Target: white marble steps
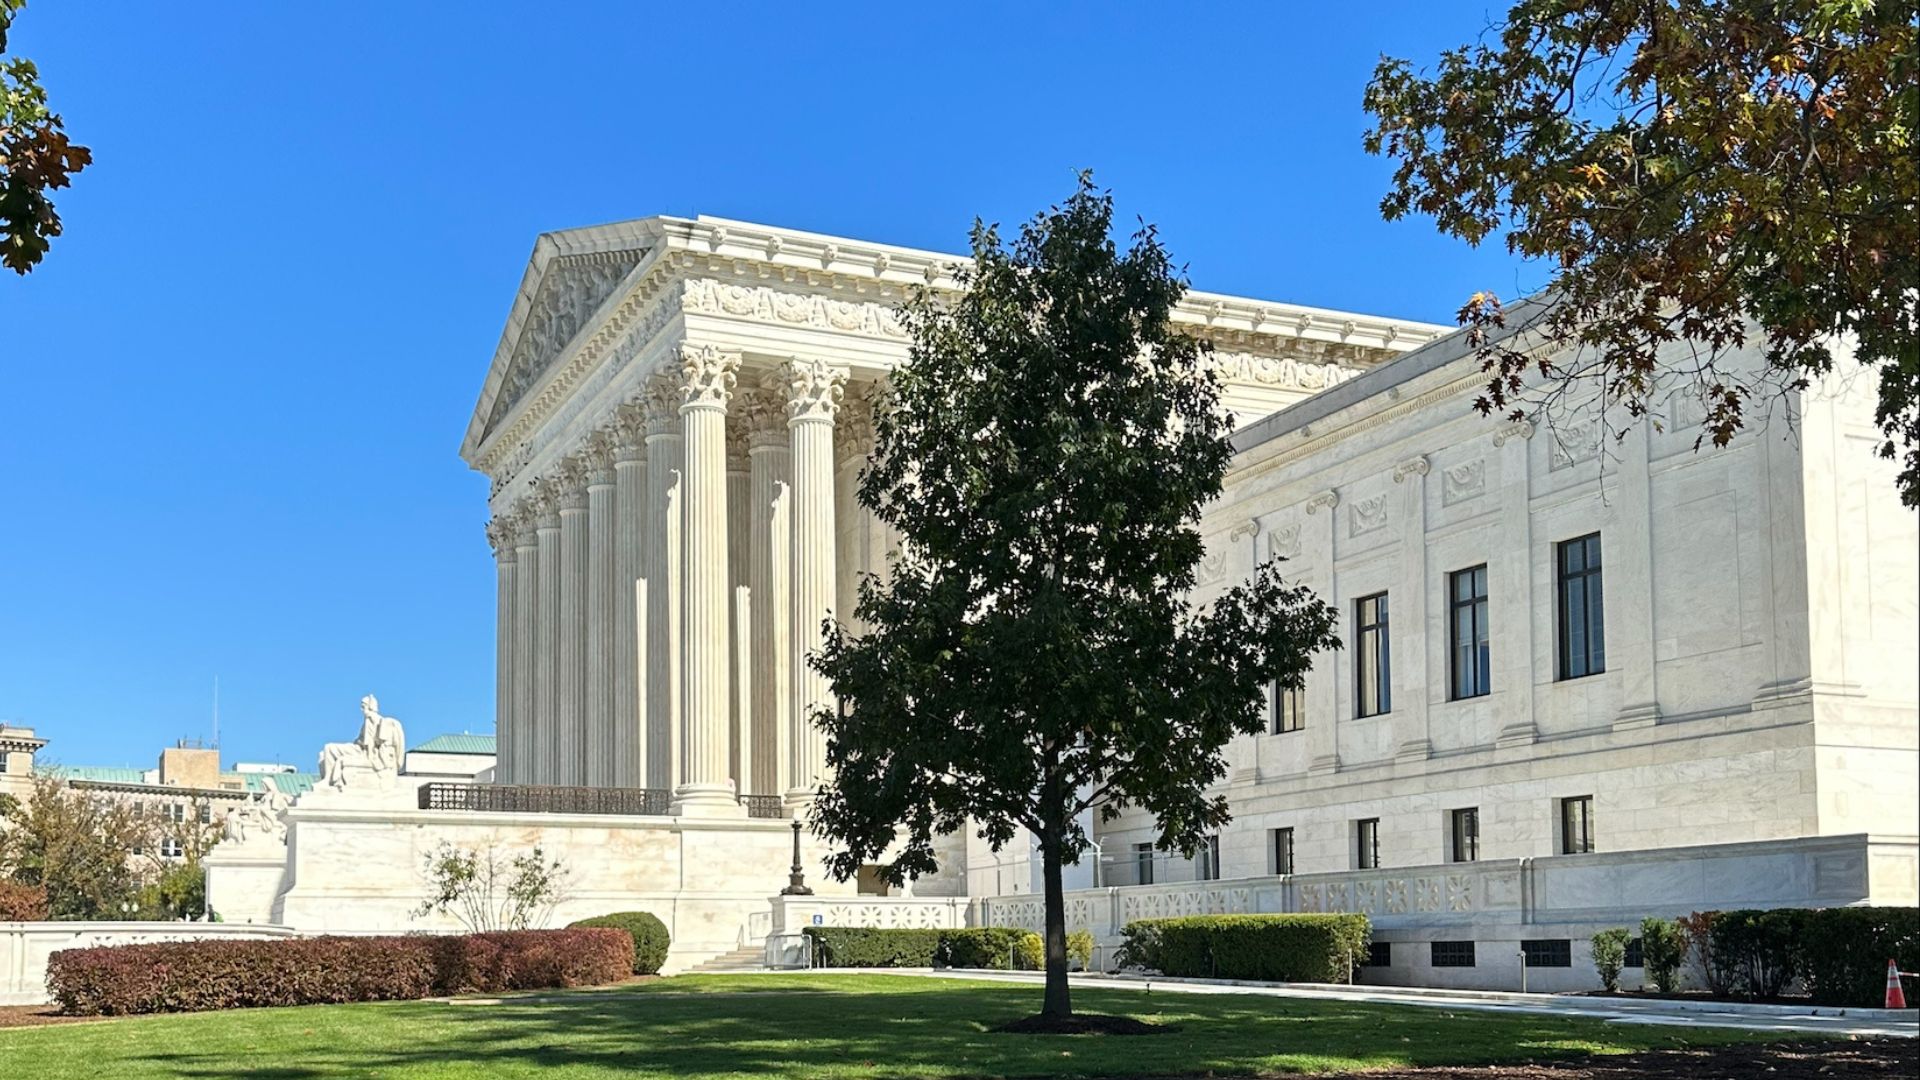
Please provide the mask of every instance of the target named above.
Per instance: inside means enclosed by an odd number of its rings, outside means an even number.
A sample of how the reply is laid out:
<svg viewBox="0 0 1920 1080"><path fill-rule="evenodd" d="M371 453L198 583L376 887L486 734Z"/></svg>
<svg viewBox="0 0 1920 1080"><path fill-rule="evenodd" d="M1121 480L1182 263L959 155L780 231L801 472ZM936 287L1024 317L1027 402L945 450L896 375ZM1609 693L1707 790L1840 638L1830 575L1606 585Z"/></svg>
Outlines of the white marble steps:
<svg viewBox="0 0 1920 1080"><path fill-rule="evenodd" d="M765 970L765 946L756 945L740 948L708 959L687 969L684 973L695 974L759 971Z"/></svg>

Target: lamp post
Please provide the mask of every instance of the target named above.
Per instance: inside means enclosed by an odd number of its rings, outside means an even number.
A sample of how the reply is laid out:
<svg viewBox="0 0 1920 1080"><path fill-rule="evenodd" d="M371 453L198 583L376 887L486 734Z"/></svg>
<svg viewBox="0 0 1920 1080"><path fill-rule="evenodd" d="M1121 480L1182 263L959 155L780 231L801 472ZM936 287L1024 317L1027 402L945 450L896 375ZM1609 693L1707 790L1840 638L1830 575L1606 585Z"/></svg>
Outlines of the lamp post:
<svg viewBox="0 0 1920 1080"><path fill-rule="evenodd" d="M801 854L801 838L802 822L796 818L791 822L793 837L793 852L789 883L780 893L784 896L810 896L814 893L804 882L804 870Z"/></svg>

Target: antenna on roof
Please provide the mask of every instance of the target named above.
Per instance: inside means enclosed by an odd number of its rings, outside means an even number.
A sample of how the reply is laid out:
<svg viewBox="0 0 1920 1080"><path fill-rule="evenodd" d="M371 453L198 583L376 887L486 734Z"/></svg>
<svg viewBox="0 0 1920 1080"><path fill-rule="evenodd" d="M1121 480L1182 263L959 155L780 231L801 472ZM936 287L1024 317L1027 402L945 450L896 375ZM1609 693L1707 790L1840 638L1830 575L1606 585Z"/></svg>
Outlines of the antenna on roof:
<svg viewBox="0 0 1920 1080"><path fill-rule="evenodd" d="M213 683L212 738L213 748L217 751L220 745L219 718L219 681L216 673Z"/></svg>

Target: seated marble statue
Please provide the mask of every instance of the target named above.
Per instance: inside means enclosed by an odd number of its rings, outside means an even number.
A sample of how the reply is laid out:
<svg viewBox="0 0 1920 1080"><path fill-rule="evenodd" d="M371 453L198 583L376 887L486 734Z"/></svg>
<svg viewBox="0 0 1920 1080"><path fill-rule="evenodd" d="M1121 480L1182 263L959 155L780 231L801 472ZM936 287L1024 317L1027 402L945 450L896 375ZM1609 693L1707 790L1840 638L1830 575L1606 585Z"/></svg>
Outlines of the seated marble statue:
<svg viewBox="0 0 1920 1080"><path fill-rule="evenodd" d="M291 803L290 799L280 791L276 782L270 776L261 778L262 789L257 795L227 814L222 823L222 840L245 846L250 840L263 839L285 842L287 828L284 816Z"/></svg>
<svg viewBox="0 0 1920 1080"><path fill-rule="evenodd" d="M358 776L368 776L378 785L389 786L399 773L404 760L404 732L399 720L380 714L376 697L369 695L361 700L363 722L359 736L354 743L331 743L324 746L320 756L319 769L322 784L336 790L344 789Z"/></svg>

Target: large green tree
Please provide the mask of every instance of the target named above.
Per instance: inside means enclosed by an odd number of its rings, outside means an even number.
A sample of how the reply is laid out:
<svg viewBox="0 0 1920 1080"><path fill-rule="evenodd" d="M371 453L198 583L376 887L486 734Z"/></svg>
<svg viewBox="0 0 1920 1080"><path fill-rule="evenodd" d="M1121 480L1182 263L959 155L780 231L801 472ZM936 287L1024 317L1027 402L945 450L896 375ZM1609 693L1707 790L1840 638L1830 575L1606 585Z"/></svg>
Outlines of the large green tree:
<svg viewBox="0 0 1920 1080"><path fill-rule="evenodd" d="M971 827L998 849L1026 829L1040 850L1045 880L1046 1018L1070 1016L1061 866L1079 861L1091 840L1076 818L1096 805L1108 818L1133 805L1156 815L1160 846L1192 853L1203 835L1229 819L1226 799L1211 788L1224 775L1223 747L1233 735L1259 731L1265 685L1299 686L1315 651L1336 646L1333 612L1304 588L1284 585L1274 563L1202 606L1193 602L1201 509L1219 494L1232 447L1206 345L1175 330L1170 317L1187 286L1149 226L1122 253L1112 237L1112 202L1084 176L1072 197L1024 225L1011 245L977 222L959 295L920 294L904 308L913 343L876 420L876 446L857 499L903 538L888 575L863 580L856 615L869 630L857 636L833 625L814 665L831 683L838 707L813 718L825 730L830 776L813 811L816 830L838 843L829 868L840 879L889 854L883 873L895 883L936 870L935 837Z"/></svg>
<svg viewBox="0 0 1920 1080"><path fill-rule="evenodd" d="M148 876L137 855L153 834L151 823L142 819L127 802L76 789L51 771L35 777L29 798L0 797L0 876L28 885L45 886L50 918L57 920L122 919L129 908L144 908L141 892Z"/></svg>
<svg viewBox="0 0 1920 1080"><path fill-rule="evenodd" d="M1915 335L1920 253L1915 134L1920 118L1914 0L1521 0L1477 43L1443 53L1434 71L1416 73L1404 59L1382 59L1364 99L1376 121L1365 146L1398 162L1382 211L1391 220L1414 212L1432 215L1442 231L1475 244L1501 233L1509 250L1548 267L1547 302L1514 314L1491 292L1476 293L1460 311L1490 378L1477 407L1520 414L1576 384L1597 385L1605 401L1642 416L1658 380L1691 382L1705 404L1701 438L1723 446L1770 395L1799 388L1832 368L1839 351L1878 373L1882 455L1900 460L1898 486L1908 505L1920 504L1920 346ZM1769 365L1764 372L1726 362L1727 354L1757 335ZM1694 347L1661 349L1684 338Z"/></svg>
<svg viewBox="0 0 1920 1080"><path fill-rule="evenodd" d="M0 0L0 264L24 275L42 260L52 238L62 232L61 220L48 193L69 184L69 178L92 162L90 149L71 143L59 114L51 111L35 65L27 58L7 55L8 33L17 14L26 6L26 0Z"/></svg>

